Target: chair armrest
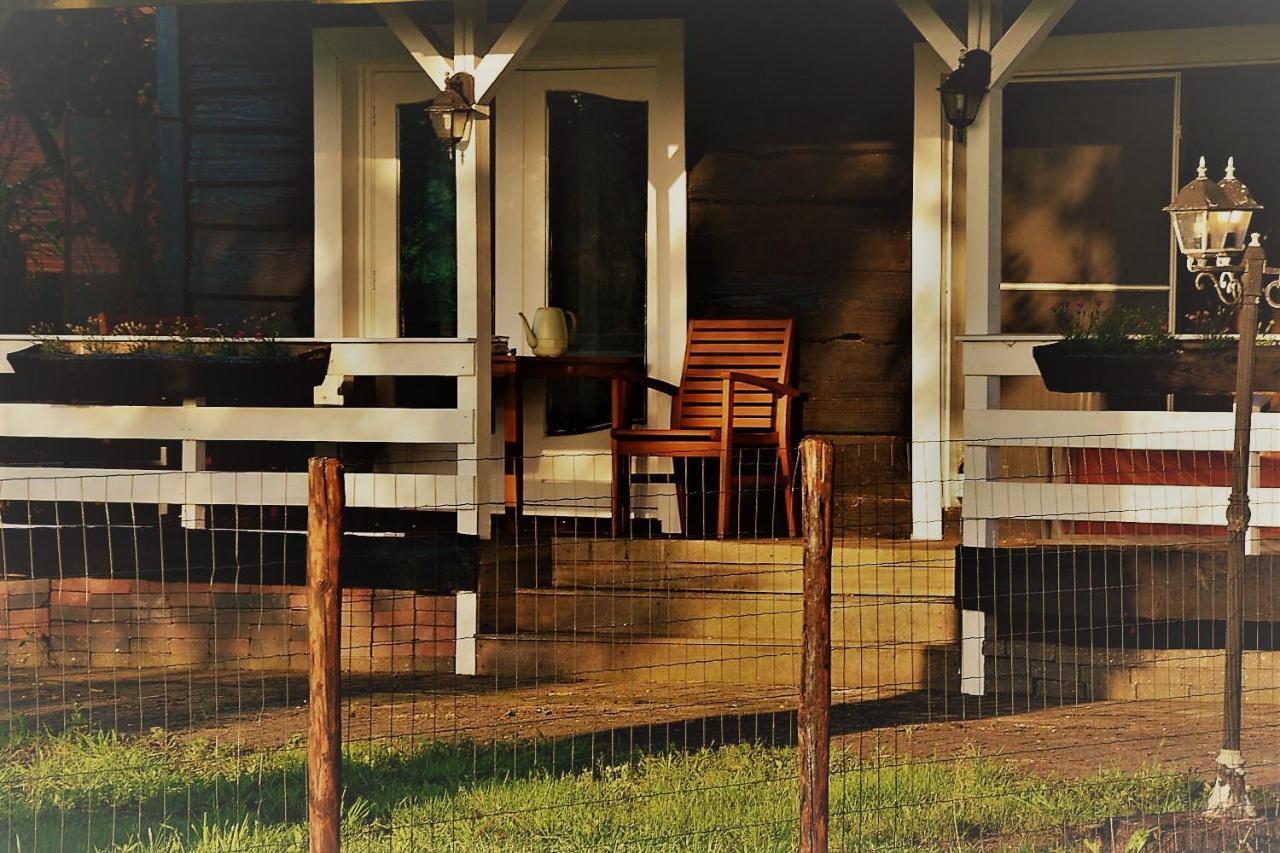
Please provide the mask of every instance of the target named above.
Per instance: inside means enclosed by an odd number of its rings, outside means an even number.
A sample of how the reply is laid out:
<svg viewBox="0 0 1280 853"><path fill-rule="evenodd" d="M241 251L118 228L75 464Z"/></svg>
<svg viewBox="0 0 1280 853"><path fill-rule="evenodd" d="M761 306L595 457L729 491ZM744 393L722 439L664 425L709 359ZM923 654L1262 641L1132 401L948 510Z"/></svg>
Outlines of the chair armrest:
<svg viewBox="0 0 1280 853"><path fill-rule="evenodd" d="M676 386L658 379L641 374L629 372L621 372L611 375L614 383L634 384L675 397L680 389Z"/></svg>
<svg viewBox="0 0 1280 853"><path fill-rule="evenodd" d="M796 389L763 377L735 371L725 373L725 378L733 382L751 385L769 392L778 397L800 398L804 396L804 393Z"/></svg>
<svg viewBox="0 0 1280 853"><path fill-rule="evenodd" d="M643 374L631 372L619 372L612 375L611 386L611 414L610 421L613 429L623 429L627 427L629 419L627 409L628 396L627 385L637 385L675 397L680 392L678 387Z"/></svg>

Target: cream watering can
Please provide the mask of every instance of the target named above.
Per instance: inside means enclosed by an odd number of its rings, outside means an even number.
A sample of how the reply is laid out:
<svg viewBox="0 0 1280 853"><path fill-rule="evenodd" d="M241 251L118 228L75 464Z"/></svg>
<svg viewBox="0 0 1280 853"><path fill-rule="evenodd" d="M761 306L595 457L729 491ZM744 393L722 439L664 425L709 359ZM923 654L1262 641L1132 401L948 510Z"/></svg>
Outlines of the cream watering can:
<svg viewBox="0 0 1280 853"><path fill-rule="evenodd" d="M573 312L554 307L543 307L536 310L532 326L523 313L519 314L524 326L527 341L535 356L558 356L563 354L576 333L577 321Z"/></svg>

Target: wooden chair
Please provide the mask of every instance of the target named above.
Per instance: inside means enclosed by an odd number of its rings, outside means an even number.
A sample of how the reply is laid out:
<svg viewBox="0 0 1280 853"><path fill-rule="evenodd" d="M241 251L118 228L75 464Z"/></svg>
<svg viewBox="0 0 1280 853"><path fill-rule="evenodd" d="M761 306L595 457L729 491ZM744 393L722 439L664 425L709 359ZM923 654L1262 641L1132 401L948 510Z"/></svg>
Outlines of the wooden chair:
<svg viewBox="0 0 1280 853"><path fill-rule="evenodd" d="M793 404L802 394L788 385L792 368L793 320L694 320L689 323L683 374L680 386L638 374L620 374L613 379L611 448L612 452L612 535L623 535L630 517L630 460L635 456L718 459L717 537L723 538L728 532L730 499L734 491L733 455L745 447L775 450L789 536L797 536L797 517L793 491L794 467L791 436ZM629 386L641 386L673 397L670 429L631 428L627 408ZM685 511L682 493L681 512Z"/></svg>

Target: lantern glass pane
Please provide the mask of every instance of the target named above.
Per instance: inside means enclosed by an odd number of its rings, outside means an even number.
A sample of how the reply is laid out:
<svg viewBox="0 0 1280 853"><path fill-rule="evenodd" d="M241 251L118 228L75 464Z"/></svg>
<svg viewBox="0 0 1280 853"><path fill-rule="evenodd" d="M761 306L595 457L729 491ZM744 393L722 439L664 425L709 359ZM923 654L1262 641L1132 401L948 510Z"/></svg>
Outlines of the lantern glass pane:
<svg viewBox="0 0 1280 853"><path fill-rule="evenodd" d="M1191 256L1202 256L1210 250L1210 236L1207 211L1199 210L1173 212L1173 222L1180 250L1184 254Z"/></svg>
<svg viewBox="0 0 1280 853"><path fill-rule="evenodd" d="M1231 210L1215 214L1221 218L1222 240L1222 248L1227 251L1236 251L1243 250L1247 244L1249 227L1252 217L1252 210Z"/></svg>
<svg viewBox="0 0 1280 853"><path fill-rule="evenodd" d="M429 114L432 126L438 138L444 141L452 139L452 116L451 112L445 111L430 111Z"/></svg>

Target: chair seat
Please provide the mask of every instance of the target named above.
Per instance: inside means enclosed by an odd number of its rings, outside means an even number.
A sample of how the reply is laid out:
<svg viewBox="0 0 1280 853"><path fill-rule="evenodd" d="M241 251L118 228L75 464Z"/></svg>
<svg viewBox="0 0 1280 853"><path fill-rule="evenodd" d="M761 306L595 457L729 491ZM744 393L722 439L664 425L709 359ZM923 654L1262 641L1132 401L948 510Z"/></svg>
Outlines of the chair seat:
<svg viewBox="0 0 1280 853"><path fill-rule="evenodd" d="M621 441L704 441L719 442L720 429L616 429L611 432L614 439Z"/></svg>

